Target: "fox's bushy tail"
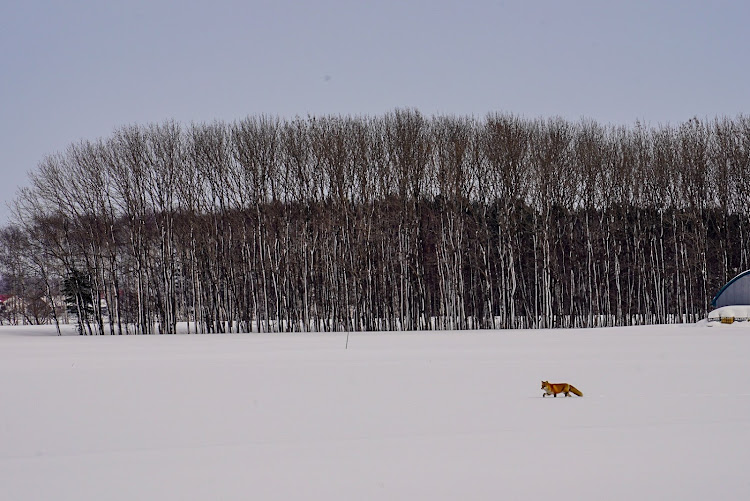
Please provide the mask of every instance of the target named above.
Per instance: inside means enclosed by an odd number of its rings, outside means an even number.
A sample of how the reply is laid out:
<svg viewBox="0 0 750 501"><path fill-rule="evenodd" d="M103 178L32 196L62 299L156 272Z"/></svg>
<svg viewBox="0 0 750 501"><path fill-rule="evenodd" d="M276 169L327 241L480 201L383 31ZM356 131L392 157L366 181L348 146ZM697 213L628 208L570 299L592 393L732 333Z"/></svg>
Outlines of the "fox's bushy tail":
<svg viewBox="0 0 750 501"><path fill-rule="evenodd" d="M570 392L571 392L580 397L584 396L583 395L583 393L572 385L570 385L569 388Z"/></svg>

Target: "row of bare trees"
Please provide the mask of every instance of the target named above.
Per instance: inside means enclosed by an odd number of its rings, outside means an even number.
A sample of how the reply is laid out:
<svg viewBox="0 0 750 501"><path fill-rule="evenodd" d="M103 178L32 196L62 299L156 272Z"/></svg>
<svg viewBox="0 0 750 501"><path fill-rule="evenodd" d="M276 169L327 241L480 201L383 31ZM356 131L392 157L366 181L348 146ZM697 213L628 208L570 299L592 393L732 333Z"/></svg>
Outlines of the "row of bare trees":
<svg viewBox="0 0 750 501"><path fill-rule="evenodd" d="M0 235L3 272L10 284L32 279L53 304L64 281L83 276L93 295L92 305L69 304L69 309L91 319L91 333L174 333L178 323L187 321L191 332L447 329L597 326L696 321L705 315L713 294L731 275L750 267L750 118L687 121L679 126L619 127L558 119L532 120L497 113L482 119L448 116L425 117L415 110L400 110L380 117L331 117L284 120L262 116L236 122L182 126L176 123L123 127L107 139L80 142L42 161L15 203L15 222Z"/></svg>

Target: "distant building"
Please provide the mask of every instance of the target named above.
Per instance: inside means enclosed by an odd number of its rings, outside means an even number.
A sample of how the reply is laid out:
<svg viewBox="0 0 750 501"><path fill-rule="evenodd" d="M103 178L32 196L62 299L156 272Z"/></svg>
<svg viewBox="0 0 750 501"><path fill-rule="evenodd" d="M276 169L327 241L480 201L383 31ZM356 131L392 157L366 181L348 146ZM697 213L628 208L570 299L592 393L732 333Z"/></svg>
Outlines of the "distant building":
<svg viewBox="0 0 750 501"><path fill-rule="evenodd" d="M722 287L713 299L711 303L713 308L720 308L725 306L744 305L750 305L750 269L735 277Z"/></svg>
<svg viewBox="0 0 750 501"><path fill-rule="evenodd" d="M750 320L750 269L738 275L722 287L713 299L711 303L714 310L709 313L707 318L708 322L720 322L723 324L731 324L735 322L746 322Z"/></svg>

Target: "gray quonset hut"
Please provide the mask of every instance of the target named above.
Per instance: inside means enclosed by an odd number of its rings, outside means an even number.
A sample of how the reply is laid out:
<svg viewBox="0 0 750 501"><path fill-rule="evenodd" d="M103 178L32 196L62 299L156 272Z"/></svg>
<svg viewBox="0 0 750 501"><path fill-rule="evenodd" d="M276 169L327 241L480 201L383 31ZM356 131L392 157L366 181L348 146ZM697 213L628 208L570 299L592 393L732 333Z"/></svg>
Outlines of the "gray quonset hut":
<svg viewBox="0 0 750 501"><path fill-rule="evenodd" d="M711 302L713 308L718 308L731 305L750 305L750 269L738 275L721 288Z"/></svg>

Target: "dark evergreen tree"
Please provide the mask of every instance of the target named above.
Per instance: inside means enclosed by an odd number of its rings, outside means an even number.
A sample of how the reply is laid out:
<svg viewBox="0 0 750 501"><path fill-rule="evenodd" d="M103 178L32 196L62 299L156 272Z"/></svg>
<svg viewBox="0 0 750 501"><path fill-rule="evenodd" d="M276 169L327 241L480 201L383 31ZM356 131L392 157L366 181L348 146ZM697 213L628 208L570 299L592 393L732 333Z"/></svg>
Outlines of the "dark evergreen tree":
<svg viewBox="0 0 750 501"><path fill-rule="evenodd" d="M78 330L80 335L84 335L84 324L89 334L92 334L90 324L90 320L93 316L95 311L94 308L93 295L90 277L86 274L74 268L63 281L63 286L62 290L68 312L75 315L78 320Z"/></svg>

